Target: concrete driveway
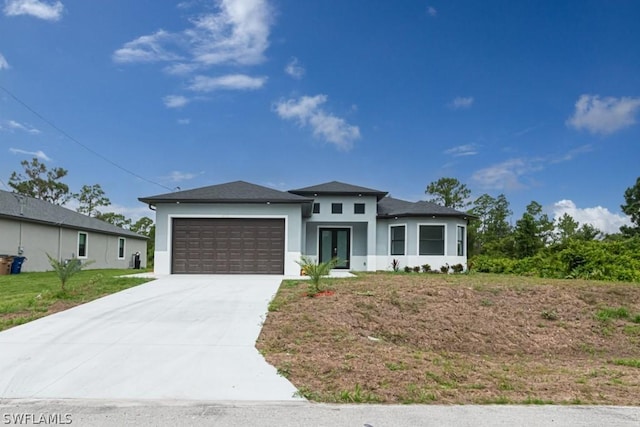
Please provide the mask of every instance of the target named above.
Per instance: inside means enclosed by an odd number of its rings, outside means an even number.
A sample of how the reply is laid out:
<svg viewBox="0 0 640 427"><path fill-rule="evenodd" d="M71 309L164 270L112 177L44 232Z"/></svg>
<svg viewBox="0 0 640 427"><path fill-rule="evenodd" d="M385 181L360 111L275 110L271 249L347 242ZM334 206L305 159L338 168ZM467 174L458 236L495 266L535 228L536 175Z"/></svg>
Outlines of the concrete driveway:
<svg viewBox="0 0 640 427"><path fill-rule="evenodd" d="M299 400L292 397L296 389L267 363L254 347L271 298L275 293L282 278L278 276L169 276L0 333L0 398L184 399L197 400Z"/></svg>

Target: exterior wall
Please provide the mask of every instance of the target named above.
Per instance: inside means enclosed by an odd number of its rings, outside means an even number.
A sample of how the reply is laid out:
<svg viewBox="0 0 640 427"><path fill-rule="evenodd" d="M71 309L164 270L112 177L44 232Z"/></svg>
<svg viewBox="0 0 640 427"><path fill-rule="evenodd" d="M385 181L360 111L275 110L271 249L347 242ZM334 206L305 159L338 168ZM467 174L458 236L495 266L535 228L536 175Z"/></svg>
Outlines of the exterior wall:
<svg viewBox="0 0 640 427"><path fill-rule="evenodd" d="M400 268L418 266L429 264L432 269L438 269L446 264L452 265L461 264L467 269L467 237L468 227L467 220L460 218L451 218L447 217L431 218L401 217L396 219L378 219L377 229L376 264L378 270L391 270L393 258L400 261ZM445 225L445 256L431 255L419 255L419 225ZM390 225L405 225L406 229L405 240L405 256L390 255ZM465 226L464 256L457 256L457 226Z"/></svg>
<svg viewBox="0 0 640 427"><path fill-rule="evenodd" d="M303 230L304 254L317 259L319 244L318 228L351 228L351 239L350 270L359 271L375 271L376 263L374 254L376 249L376 230L377 198L373 196L316 196L313 201L320 204L320 213L314 214L309 218L303 220ZM331 214L332 203L342 203L343 210L342 214ZM365 207L365 214L354 214L354 203L363 203Z"/></svg>
<svg viewBox="0 0 640 427"><path fill-rule="evenodd" d="M350 230L350 270L359 271L367 271L368 260L367 245L368 242L367 235L368 224L355 222L317 222L305 221L306 235L306 243L304 247L304 254L312 258L317 260L319 252L319 228L346 228Z"/></svg>
<svg viewBox="0 0 640 427"><path fill-rule="evenodd" d="M78 230L50 225L27 222L3 218L0 222L0 254L18 255L21 247L23 253L19 255L28 258L22 266L22 271L27 272L52 270L46 254L60 260L69 259L77 256L78 246ZM90 269L115 268L132 268L132 255L139 251L141 255L141 267L146 268L146 240L125 236L118 236L89 231L81 231L87 234L87 256L81 259L95 261L86 267ZM118 259L118 237L125 237L125 259Z"/></svg>
<svg viewBox="0 0 640 427"><path fill-rule="evenodd" d="M285 218L285 275L299 275L300 267L296 262L300 259L302 247L302 218L301 205L297 204L212 204L200 203L196 204L186 203L164 203L156 205L156 239L154 267L155 274L171 274L171 237L172 219L177 217L200 218Z"/></svg>

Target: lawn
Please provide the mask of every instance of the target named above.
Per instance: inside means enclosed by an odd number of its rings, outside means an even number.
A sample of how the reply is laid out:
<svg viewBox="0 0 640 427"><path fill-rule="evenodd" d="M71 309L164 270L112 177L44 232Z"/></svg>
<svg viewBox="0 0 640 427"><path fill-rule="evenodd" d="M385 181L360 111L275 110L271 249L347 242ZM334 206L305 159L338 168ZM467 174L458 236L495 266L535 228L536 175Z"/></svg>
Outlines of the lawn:
<svg viewBox="0 0 640 427"><path fill-rule="evenodd" d="M302 281L284 281L272 303L256 346L268 362L293 383L305 398L322 402L435 403L440 404L592 404L637 405L640 392L640 288L638 284L569 280L556 280L489 274L364 273L353 279L331 279L326 284L335 293L313 298L306 296L307 284Z"/></svg>
<svg viewBox="0 0 640 427"><path fill-rule="evenodd" d="M140 284L149 281L149 279L116 277L127 274L132 274L132 270L111 270L88 270L80 271L69 280L66 285L66 292L61 291L60 283L54 272L34 273L22 273L14 275L0 275L0 331L102 297Z"/></svg>

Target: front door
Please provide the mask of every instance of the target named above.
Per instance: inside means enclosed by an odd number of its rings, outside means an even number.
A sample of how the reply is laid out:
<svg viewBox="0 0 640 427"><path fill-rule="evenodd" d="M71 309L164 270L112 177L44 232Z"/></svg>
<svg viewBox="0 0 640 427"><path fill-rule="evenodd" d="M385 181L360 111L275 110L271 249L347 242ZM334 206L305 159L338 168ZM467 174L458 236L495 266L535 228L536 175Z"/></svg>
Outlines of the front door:
<svg viewBox="0 0 640 427"><path fill-rule="evenodd" d="M350 229L346 228L320 228L319 242L320 262L327 262L336 257L340 260L336 267L336 268L349 269L350 253Z"/></svg>

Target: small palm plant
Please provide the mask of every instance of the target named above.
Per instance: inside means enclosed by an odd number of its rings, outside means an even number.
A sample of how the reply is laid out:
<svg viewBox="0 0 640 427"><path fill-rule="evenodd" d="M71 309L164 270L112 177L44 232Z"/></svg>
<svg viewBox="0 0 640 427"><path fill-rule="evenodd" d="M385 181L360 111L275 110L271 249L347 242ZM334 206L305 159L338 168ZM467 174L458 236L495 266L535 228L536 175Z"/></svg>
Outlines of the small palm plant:
<svg viewBox="0 0 640 427"><path fill-rule="evenodd" d="M321 292L321 284L322 278L329 275L331 270L339 263L339 258L334 258L329 261L319 263L307 256L302 256L300 261L295 261L301 266L302 270L309 278L309 295L313 296Z"/></svg>
<svg viewBox="0 0 640 427"><path fill-rule="evenodd" d="M83 264L80 259L75 258L67 261L60 261L50 256L47 252L46 256L47 255L49 262L53 269L56 273L61 283L61 291L66 292L65 286L68 280L75 274L80 271L86 266L92 262L90 261Z"/></svg>

